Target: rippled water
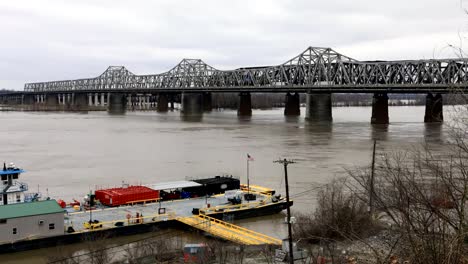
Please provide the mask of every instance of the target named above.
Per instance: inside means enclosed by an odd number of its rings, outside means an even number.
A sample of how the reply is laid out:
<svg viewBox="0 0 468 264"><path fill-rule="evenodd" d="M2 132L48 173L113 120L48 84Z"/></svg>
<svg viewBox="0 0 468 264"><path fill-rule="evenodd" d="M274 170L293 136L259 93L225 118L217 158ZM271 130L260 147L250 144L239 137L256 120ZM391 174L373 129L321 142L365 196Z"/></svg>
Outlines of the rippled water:
<svg viewBox="0 0 468 264"><path fill-rule="evenodd" d="M391 125L387 126L370 126L371 107L349 107L333 108L333 124L312 124L304 121L303 115L298 118L285 118L281 110L255 110L251 119L239 119L234 111L215 111L204 115L201 122L182 121L178 111L161 114L154 112L128 112L124 115L109 115L104 112L74 113L16 112L0 112L0 154L1 160L14 162L28 171L21 177L33 191L37 189L53 198L69 200L82 197L97 186L119 186L122 181L143 184L186 179L185 177L208 177L224 173L239 176L245 183L246 169L246 152L256 159L250 163L250 183L272 187L284 194L283 167L272 162L284 156L298 161L289 167L290 190L295 202L293 211L311 211L314 204L314 192L304 192L329 181L334 177L345 176L344 168L370 164L373 138L379 139L378 150L396 150L429 141L437 144L443 141L448 131L447 125L427 125L423 123L424 107L413 106L409 107L390 107L389 112ZM285 235L284 215L278 215L264 218L250 219L237 222L242 225L280 238ZM42 251L6 255L6 259L25 260L35 259ZM444 115L448 119L449 110Z"/></svg>

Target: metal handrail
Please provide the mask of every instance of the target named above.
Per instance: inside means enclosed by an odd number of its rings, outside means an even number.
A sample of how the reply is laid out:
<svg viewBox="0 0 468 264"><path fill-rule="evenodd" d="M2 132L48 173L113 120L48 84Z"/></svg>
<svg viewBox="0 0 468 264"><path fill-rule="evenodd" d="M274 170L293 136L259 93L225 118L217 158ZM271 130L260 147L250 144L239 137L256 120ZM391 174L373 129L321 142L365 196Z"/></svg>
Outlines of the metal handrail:
<svg viewBox="0 0 468 264"><path fill-rule="evenodd" d="M274 242L278 244L281 244L281 240L263 234L249 229L232 224L215 218L205 215L201 214L197 216L199 217L208 220L211 222L214 222L228 227L232 229L236 229L244 232L250 234L254 235L261 238L261 240L268 242L269 241Z"/></svg>

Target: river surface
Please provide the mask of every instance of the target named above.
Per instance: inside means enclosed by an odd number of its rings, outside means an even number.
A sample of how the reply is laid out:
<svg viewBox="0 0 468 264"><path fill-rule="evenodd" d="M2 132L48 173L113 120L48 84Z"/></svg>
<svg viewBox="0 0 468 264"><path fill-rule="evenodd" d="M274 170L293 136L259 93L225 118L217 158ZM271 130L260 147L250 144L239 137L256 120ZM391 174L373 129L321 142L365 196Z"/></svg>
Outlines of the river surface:
<svg viewBox="0 0 468 264"><path fill-rule="evenodd" d="M157 113L152 111L128 112L124 115L110 115L105 112L73 113L41 112L20 112L8 111L0 112L0 161L12 162L28 171L19 179L29 184L30 190L42 192L43 196L70 201L73 197L80 200L91 188L120 186L123 181L132 184L145 184L169 181L183 180L187 177L209 177L222 174L238 176L242 182L246 182L246 157L248 152L254 159L250 164L250 183L274 188L284 195L283 166L272 162L280 158L295 159L297 163L290 165L288 171L291 195L294 199L293 212L310 212L314 209L315 188L329 182L335 177L346 176L345 169L370 164L373 138L378 139L378 151L397 150L419 145L427 141L440 145L449 132L448 125L428 125L423 123L425 107L421 106L389 107L390 126L374 126L370 125L371 107L333 107L333 124L313 124L304 120L304 109L300 118L284 118L282 109L266 110L254 110L251 119L239 119L234 111L214 111L204 115L202 121L196 122L182 120L179 112ZM237 221L242 226L277 237L285 237L284 214L275 216ZM44 254L54 249L44 249L21 253L2 255L2 263L33 263L43 260ZM450 107L446 105L444 113L446 120L450 119ZM189 237L196 243L198 237ZM132 237L123 238L131 242Z"/></svg>

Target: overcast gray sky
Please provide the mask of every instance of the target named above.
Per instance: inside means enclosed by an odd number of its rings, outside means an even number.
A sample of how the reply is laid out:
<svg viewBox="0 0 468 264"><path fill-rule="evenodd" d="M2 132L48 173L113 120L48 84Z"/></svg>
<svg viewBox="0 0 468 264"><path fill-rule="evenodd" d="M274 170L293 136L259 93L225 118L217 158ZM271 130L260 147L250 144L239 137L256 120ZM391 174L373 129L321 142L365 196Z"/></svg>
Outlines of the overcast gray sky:
<svg viewBox="0 0 468 264"><path fill-rule="evenodd" d="M303 51L309 46L330 47L341 53L359 60L386 60L455 57L456 53L448 45L463 46L463 42L467 41L468 17L464 10L468 5L464 0L334 0L280 0L276 1L250 0L241 1L207 0L200 1L182 0L107 0L52 1L30 0L0 0L0 88L22 90L25 82L73 79L98 76L110 65L123 65L136 74L144 74L164 72L176 65L182 58L199 58L218 69L232 69L244 66L269 65L280 64Z"/></svg>

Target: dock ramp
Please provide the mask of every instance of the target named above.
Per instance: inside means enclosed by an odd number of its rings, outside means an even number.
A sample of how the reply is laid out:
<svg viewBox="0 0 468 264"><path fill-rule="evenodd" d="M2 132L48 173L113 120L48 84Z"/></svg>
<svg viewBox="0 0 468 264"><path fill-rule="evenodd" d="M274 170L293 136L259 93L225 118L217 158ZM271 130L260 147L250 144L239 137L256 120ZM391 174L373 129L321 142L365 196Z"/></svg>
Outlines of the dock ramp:
<svg viewBox="0 0 468 264"><path fill-rule="evenodd" d="M237 243L241 244L250 245L262 245L266 244L277 245L281 245L282 241L278 239L232 224L215 218L199 214L201 215L197 215L188 217L181 217L177 218L178 221L190 226L206 232L218 237Z"/></svg>

